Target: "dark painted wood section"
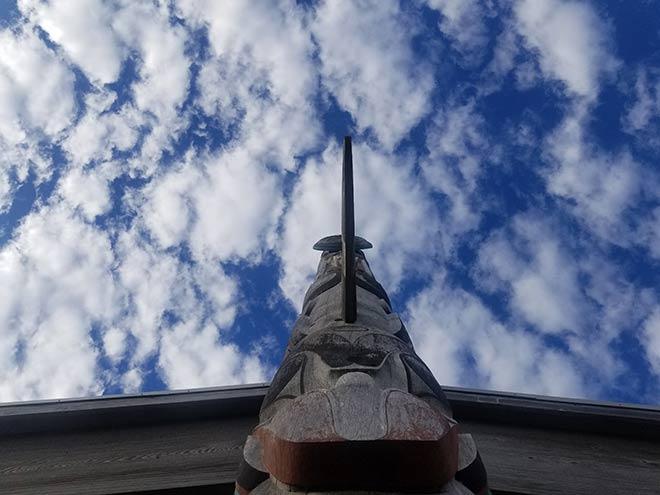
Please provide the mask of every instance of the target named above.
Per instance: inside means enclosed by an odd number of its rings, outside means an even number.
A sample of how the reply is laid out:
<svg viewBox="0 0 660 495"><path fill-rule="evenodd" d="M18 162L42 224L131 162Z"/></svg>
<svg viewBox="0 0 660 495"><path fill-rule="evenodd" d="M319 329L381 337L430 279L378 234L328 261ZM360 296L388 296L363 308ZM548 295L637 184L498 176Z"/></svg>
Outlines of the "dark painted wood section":
<svg viewBox="0 0 660 495"><path fill-rule="evenodd" d="M164 490L148 491L139 492L139 495L232 495L234 492L234 487L233 483L225 483L227 484L222 484L199 486L184 488L168 489ZM491 490L492 495L526 495L518 493ZM115 494L118 495L129 495L124 493L122 494ZM134 491L131 495L136 495Z"/></svg>
<svg viewBox="0 0 660 495"><path fill-rule="evenodd" d="M6 437L0 441L0 494L79 494L134 493L143 491L197 486L224 485L224 492L233 480L238 463L242 443L257 417L232 418L105 430ZM488 469L492 487L506 492L527 494L658 494L660 490L660 445L656 442L622 438L473 422L464 422L461 429L473 433Z"/></svg>

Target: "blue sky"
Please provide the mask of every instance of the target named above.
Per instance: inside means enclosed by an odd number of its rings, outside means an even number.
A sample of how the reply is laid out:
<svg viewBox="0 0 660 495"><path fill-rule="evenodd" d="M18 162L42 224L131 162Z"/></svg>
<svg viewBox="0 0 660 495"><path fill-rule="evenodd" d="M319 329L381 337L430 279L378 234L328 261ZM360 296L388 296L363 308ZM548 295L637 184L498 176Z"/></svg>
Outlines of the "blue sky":
<svg viewBox="0 0 660 495"><path fill-rule="evenodd" d="M319 256L310 248L319 237L339 232L340 141L345 134L353 135L358 233L374 243L368 259L407 325L418 351L442 384L541 394L660 404L660 21L658 1L474 0L292 2L21 0L0 5L0 402L225 385L269 380L275 370Z"/></svg>

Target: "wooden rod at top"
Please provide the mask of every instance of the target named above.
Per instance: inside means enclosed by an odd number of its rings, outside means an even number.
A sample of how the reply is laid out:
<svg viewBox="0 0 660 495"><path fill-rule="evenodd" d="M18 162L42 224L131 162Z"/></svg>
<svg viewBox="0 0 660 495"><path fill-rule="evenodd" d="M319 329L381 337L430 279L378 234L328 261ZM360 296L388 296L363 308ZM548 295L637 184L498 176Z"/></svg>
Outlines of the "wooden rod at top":
<svg viewBox="0 0 660 495"><path fill-rule="evenodd" d="M342 172L342 228L341 232L342 244L342 319L347 323L355 323L357 316L356 278L355 267L355 233L354 210L353 177L352 146L350 136L345 136L344 141Z"/></svg>

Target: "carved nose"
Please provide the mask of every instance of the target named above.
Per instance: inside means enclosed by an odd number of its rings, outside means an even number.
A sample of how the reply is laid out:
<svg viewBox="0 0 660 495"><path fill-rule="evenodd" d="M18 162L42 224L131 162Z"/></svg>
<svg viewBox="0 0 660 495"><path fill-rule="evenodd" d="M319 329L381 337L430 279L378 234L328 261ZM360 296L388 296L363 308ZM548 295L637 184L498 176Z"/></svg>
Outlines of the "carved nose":
<svg viewBox="0 0 660 495"><path fill-rule="evenodd" d="M359 372L351 372L343 375L338 379L329 397L332 407L334 422L334 427L337 434L347 440L376 440L384 437L387 432L387 420L381 390L376 386L372 377L365 373Z"/></svg>

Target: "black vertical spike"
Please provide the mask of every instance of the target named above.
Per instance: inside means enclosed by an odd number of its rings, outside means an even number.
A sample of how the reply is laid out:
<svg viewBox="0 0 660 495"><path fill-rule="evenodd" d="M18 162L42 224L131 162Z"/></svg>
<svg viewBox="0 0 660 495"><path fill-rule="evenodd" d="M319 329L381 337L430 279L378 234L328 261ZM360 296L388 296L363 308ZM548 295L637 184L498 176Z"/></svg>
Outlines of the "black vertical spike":
<svg viewBox="0 0 660 495"><path fill-rule="evenodd" d="M355 235L354 212L353 177L352 146L350 136L345 136L344 143L342 174L342 256L343 261L342 280L342 319L347 323L355 323L357 316L356 278L355 267Z"/></svg>

